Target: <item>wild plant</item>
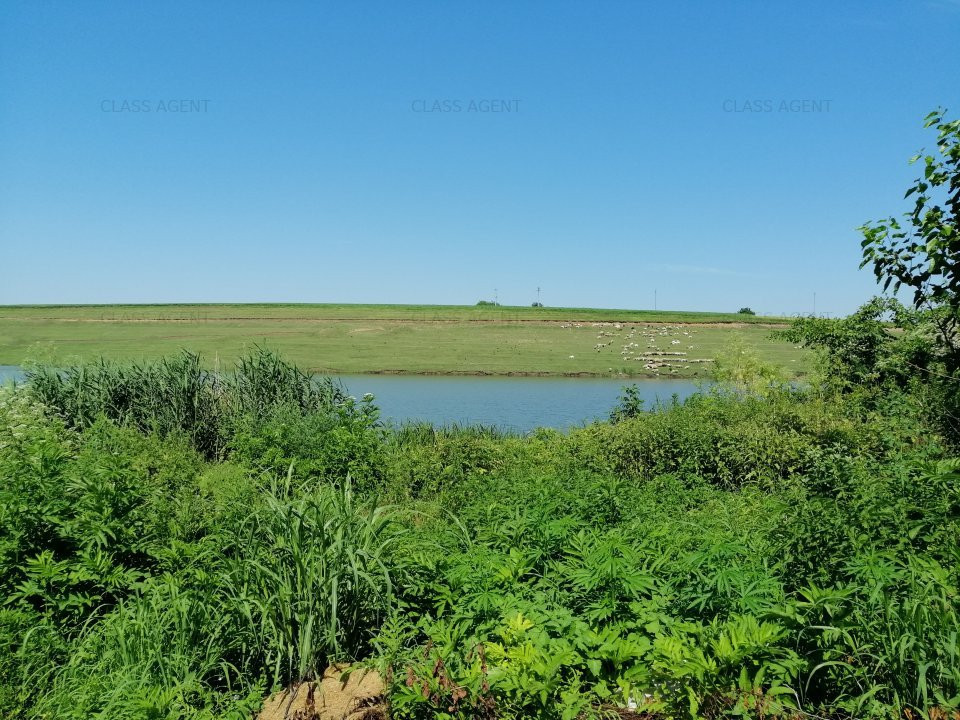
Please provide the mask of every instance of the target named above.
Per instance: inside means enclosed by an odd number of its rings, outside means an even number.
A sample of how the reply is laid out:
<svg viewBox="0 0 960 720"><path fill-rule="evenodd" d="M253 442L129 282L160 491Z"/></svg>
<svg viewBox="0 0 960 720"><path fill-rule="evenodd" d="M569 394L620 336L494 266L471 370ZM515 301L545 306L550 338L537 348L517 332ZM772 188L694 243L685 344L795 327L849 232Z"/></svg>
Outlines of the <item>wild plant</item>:
<svg viewBox="0 0 960 720"><path fill-rule="evenodd" d="M162 435L183 434L208 458L222 457L234 423L244 416L262 417L270 410L280 407L295 408L298 413L331 412L342 407L347 398L340 387L328 378L317 380L264 348L257 347L248 355L240 358L232 372L215 372L205 369L201 356L187 351L152 362L115 363L104 360L62 369L39 365L27 371L28 387L39 401L61 416L69 426L80 429L90 427L101 415L121 424L129 424L144 432L155 432Z"/></svg>
<svg viewBox="0 0 960 720"><path fill-rule="evenodd" d="M234 654L240 636L217 599L212 587L184 588L178 578L167 575L154 578L139 596L121 604L96 625L87 626L81 638L74 644L68 661L50 677L39 675L27 679L35 687L44 686L46 691L37 695L35 711L39 717L96 717L129 718L158 717L203 718L233 715L239 719L259 706L265 685L247 668L237 668L227 659Z"/></svg>
<svg viewBox="0 0 960 720"><path fill-rule="evenodd" d="M272 683L318 678L328 662L353 659L363 652L392 607L395 587L391 570L392 550L401 532L391 509L373 506L356 498L349 479L338 487L320 482L294 489L291 474L268 489L264 506L246 520L236 535L240 543L236 555L229 560L225 590L227 605L243 619L247 646L260 653Z"/></svg>

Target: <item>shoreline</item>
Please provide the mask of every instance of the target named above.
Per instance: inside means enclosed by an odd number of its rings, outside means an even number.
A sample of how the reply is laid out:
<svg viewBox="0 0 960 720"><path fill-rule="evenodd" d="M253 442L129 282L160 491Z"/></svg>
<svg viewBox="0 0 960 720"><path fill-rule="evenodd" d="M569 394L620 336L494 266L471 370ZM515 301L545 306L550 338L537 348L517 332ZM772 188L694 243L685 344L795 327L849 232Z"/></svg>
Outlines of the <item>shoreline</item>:
<svg viewBox="0 0 960 720"><path fill-rule="evenodd" d="M359 371L338 371L309 367L306 372L316 375L333 377L342 375L353 376L369 375L374 376L446 377L525 378L582 379L635 380L677 380L714 382L708 375L702 374L687 375L671 374L659 374L625 375L584 371L564 373L545 371L479 371L455 370L413 371L392 369ZM805 378L807 373L797 373L786 380L793 381Z"/></svg>
<svg viewBox="0 0 960 720"><path fill-rule="evenodd" d="M307 366L304 370L311 375L332 377L347 376L414 377L503 378L532 378L555 379L590 379L636 381L652 381L673 380L714 382L707 374L682 375L668 373L655 375L651 373L632 375L601 373L586 371L569 372L531 371L440 370L423 370L383 369L347 371ZM24 367L21 363L8 363L0 361L0 367L12 368L22 372ZM807 373L796 373L786 381L796 381L804 378Z"/></svg>

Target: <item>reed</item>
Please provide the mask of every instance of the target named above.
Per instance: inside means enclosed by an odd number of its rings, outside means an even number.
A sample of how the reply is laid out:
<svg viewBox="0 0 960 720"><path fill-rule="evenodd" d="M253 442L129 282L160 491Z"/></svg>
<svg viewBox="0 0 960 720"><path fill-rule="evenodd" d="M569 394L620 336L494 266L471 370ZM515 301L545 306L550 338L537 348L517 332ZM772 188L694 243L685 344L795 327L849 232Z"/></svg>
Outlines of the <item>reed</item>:
<svg viewBox="0 0 960 720"><path fill-rule="evenodd" d="M252 353L239 359L231 372L221 373L205 370L200 355L188 351L153 362L116 363L105 360L61 369L45 366L31 367L27 373L28 382L39 401L55 410L70 426L81 430L90 426L101 416L122 424L129 424L144 432L185 435L199 451L209 458L222 457L231 430L239 418L246 416L262 417L277 407L291 407L302 413L329 411L343 404L346 398L341 388L329 378L315 379L265 348L256 348Z"/></svg>

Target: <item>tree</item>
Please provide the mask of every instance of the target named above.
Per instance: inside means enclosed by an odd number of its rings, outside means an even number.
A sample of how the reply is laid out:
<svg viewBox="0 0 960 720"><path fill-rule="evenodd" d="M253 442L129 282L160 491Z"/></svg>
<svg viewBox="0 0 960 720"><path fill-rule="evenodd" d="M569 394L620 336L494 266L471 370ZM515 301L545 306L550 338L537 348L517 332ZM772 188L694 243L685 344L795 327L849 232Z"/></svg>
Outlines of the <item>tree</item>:
<svg viewBox="0 0 960 720"><path fill-rule="evenodd" d="M923 157L924 172L905 193L905 199L914 196L913 210L904 214L905 224L892 217L876 223L869 222L860 228L863 235L863 266L872 264L875 275L886 291L891 285L895 291L905 286L913 289L915 308L944 305L955 311L960 310L960 120L945 120L945 110L939 109L926 116L924 128L935 128L938 134L936 153L925 155L921 152L910 159L911 165Z"/></svg>
<svg viewBox="0 0 960 720"><path fill-rule="evenodd" d="M957 330L960 319L960 120L947 121L945 109L938 109L925 117L924 128L933 128L938 132L936 152L931 154L918 153L909 162L916 163L922 156L924 164L923 173L905 193L905 199L914 196L913 210L904 214L904 224L892 217L876 223L867 223L861 227L863 258L861 267L871 264L878 281L882 283L885 291L891 287L896 291L905 286L913 290L913 304L918 309L926 309L939 337L947 370L951 374L960 369L960 344L957 339Z"/></svg>
<svg viewBox="0 0 960 720"><path fill-rule="evenodd" d="M775 337L818 350L821 380L831 387L844 391L865 387L870 388L906 387L915 374L915 369L926 369L931 362L929 342L924 342L923 321L922 314L908 309L894 298L875 297L847 317L833 320L813 316L796 318L788 329L774 333ZM897 326L901 332L891 333L891 326Z"/></svg>
<svg viewBox="0 0 960 720"><path fill-rule="evenodd" d="M738 314L748 315L752 316L756 314L750 307L742 307L742 308L738 310Z"/></svg>

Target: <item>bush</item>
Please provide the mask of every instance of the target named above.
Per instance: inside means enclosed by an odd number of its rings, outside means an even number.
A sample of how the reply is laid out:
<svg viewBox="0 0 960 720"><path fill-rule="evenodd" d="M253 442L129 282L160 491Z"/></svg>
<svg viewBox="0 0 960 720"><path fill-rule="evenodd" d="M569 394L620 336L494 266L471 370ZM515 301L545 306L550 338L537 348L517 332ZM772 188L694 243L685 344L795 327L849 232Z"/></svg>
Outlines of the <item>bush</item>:
<svg viewBox="0 0 960 720"><path fill-rule="evenodd" d="M0 473L5 480L0 487L0 561L4 570L0 586L10 604L37 612L72 632L92 614L102 612L135 590L142 578L159 566L163 548L182 534L181 509L191 504L182 494L200 469L200 461L192 449L174 441L166 442L102 422L93 425L78 442L42 435L24 448L4 448L0 453Z"/></svg>
<svg viewBox="0 0 960 720"><path fill-rule="evenodd" d="M617 404L611 412L610 417L610 421L614 423L637 417L643 410L644 400L640 397L639 388L636 384L623 387L620 397Z"/></svg>
<svg viewBox="0 0 960 720"><path fill-rule="evenodd" d="M872 444L860 433L854 431L855 423L842 417L830 417L835 407L811 403L802 395L788 389L780 389L761 396L743 395L718 391L708 395L693 396L684 403L661 407L657 411L624 418L615 425L597 424L570 432L570 446L579 462L597 471L647 479L669 473L702 478L722 487L740 487L751 483L773 488L780 482L796 479L810 470L817 446L839 444L850 454L869 452Z"/></svg>
<svg viewBox="0 0 960 720"><path fill-rule="evenodd" d="M378 412L369 397L356 404L351 398L331 410L306 414L288 406L279 406L259 416L246 415L237 422L227 450L234 461L277 475L282 475L292 468L293 476L299 481L322 479L340 483L350 476L358 487L369 488L376 484L381 476L383 433L378 421Z"/></svg>

